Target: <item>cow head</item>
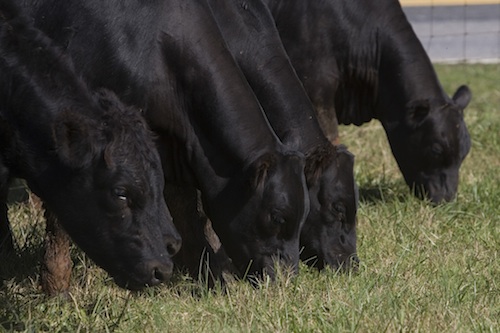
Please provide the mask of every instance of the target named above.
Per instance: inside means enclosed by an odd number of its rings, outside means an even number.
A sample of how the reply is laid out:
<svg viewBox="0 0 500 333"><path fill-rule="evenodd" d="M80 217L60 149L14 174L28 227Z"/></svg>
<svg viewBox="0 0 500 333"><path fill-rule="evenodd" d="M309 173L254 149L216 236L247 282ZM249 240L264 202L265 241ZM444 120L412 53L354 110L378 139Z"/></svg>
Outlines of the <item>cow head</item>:
<svg viewBox="0 0 500 333"><path fill-rule="evenodd" d="M459 178L459 169L463 160L469 152L471 143L468 131L464 120L463 111L468 104L471 98L470 90L465 86L461 86L456 92L452 99L414 100L407 104L405 119L393 130L386 127L389 140L395 157L407 183L419 197L426 197L434 203L451 200L456 196Z"/></svg>
<svg viewBox="0 0 500 333"><path fill-rule="evenodd" d="M295 272L298 268L299 252L299 233L309 211L309 199L306 193L306 186L304 174L304 159L302 155L292 154L283 155L269 153L262 156L252 163L245 173L243 186L249 188L243 207L236 212L232 217L228 227L217 231L228 253L236 267L242 275L259 276L264 273L272 277L275 275L274 266L277 263ZM229 197L224 201L226 205L236 207L234 198ZM240 183L238 191L241 191Z"/></svg>
<svg viewBox="0 0 500 333"><path fill-rule="evenodd" d="M55 172L47 171L41 176L50 190L39 193L50 210L54 212L69 235L96 263L109 272L120 286L132 289L155 285L169 278L173 267L171 258L180 248L180 237L172 224L172 219L163 198L164 179L159 157L150 132L138 111L124 106L110 92L102 92L96 95L96 117L89 118L72 109L68 109L56 118L53 134L56 147Z"/></svg>
<svg viewBox="0 0 500 333"><path fill-rule="evenodd" d="M334 269L342 268L347 269L359 261L356 255L356 216L358 195L353 173L354 156L343 146L330 147L320 155L324 158L309 156L308 160L314 160L307 163L306 172L308 183L310 202L310 212L301 232L300 240L302 249L301 258L308 264L321 269L328 265Z"/></svg>

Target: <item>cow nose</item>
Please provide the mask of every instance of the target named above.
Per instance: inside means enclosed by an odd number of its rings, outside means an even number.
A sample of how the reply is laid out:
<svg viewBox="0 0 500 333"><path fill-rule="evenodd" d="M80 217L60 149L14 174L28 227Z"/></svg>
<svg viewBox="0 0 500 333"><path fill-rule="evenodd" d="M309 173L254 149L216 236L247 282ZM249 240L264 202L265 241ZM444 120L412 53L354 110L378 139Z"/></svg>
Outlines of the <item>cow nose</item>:
<svg viewBox="0 0 500 333"><path fill-rule="evenodd" d="M294 275L298 274L298 260L299 259L295 260L293 255L281 253L276 257L273 257L273 260L271 266L274 271L274 267L277 263L279 265L281 270L285 271Z"/></svg>
<svg viewBox="0 0 500 333"><path fill-rule="evenodd" d="M166 248L168 253L171 257L175 255L180 249L181 248L182 240L180 236L178 235L170 235L165 238Z"/></svg>
<svg viewBox="0 0 500 333"><path fill-rule="evenodd" d="M342 271L347 272L357 272L359 268L360 262L360 260L356 253L352 254L346 258L341 262L339 262L339 267Z"/></svg>
<svg viewBox="0 0 500 333"><path fill-rule="evenodd" d="M172 273L172 265L167 265L157 261L152 261L149 263L151 275L151 279L150 286L157 285L168 280L170 277Z"/></svg>
<svg viewBox="0 0 500 333"><path fill-rule="evenodd" d="M284 256L280 257L280 264L283 268L284 269L290 273L294 274L292 275L297 275L299 271L298 264L293 258L293 256L289 255Z"/></svg>

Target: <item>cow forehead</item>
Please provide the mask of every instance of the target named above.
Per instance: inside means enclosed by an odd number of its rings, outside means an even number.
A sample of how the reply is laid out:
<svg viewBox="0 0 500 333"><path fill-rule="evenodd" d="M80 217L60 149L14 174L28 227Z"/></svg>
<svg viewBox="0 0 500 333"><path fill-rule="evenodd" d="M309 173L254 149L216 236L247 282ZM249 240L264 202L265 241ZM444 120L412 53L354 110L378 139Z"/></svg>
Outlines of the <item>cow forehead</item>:
<svg viewBox="0 0 500 333"><path fill-rule="evenodd" d="M149 164L156 163L159 158L153 139L153 134L140 115L134 110L113 110L113 115L106 118L106 127L105 129L107 141L107 147L120 155L133 161L138 161L143 160Z"/></svg>
<svg viewBox="0 0 500 333"><path fill-rule="evenodd" d="M150 176L158 174L160 167L160 162L154 151L149 151L144 148L140 149L137 144L130 144L117 147L114 153L114 159L116 164L119 165L122 170L127 170L127 173L132 174L135 178L142 179L149 178L148 175Z"/></svg>
<svg viewBox="0 0 500 333"><path fill-rule="evenodd" d="M470 146L470 138L464 121L462 112L455 106L451 105L434 111L428 118L423 125L418 128L414 134L417 139L413 143L413 148L418 149L424 154L438 153L440 157L439 159L440 163L453 164L462 160L468 153Z"/></svg>
<svg viewBox="0 0 500 333"><path fill-rule="evenodd" d="M268 181L263 193L262 202L263 207L267 207L269 209L280 207L283 212L287 211L296 213L304 208L304 203L306 195L306 191L305 180L302 174L293 173L288 175L278 174L273 174Z"/></svg>
<svg viewBox="0 0 500 333"><path fill-rule="evenodd" d="M119 129L114 128L112 136L108 136L108 141L106 144L105 154L104 158L110 169L115 171L117 176L123 181L147 188L164 176L161 169L160 159L149 132L143 128L131 128L126 126Z"/></svg>
<svg viewBox="0 0 500 333"><path fill-rule="evenodd" d="M462 112L458 107L448 104L443 107L439 108L430 114L427 123L430 126L425 126L426 134L436 136L436 138L457 138L460 136L460 132L466 129L465 126Z"/></svg>

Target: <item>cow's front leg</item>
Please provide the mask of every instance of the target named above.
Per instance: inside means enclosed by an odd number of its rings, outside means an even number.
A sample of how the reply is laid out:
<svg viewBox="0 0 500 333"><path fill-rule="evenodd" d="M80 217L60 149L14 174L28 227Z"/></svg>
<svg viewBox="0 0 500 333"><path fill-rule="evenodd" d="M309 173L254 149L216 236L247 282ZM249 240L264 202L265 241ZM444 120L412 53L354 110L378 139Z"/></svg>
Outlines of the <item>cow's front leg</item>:
<svg viewBox="0 0 500 333"><path fill-rule="evenodd" d="M198 191L193 187L187 186L178 186L167 184L165 188L165 195L166 201L173 218L175 225L182 237L183 241L181 249L174 258L174 262L178 268L186 270L192 278L200 280L212 288L217 282L224 283L222 274L225 261L221 261L221 246L215 233L210 233L211 228L209 220L202 209Z"/></svg>
<svg viewBox="0 0 500 333"><path fill-rule="evenodd" d="M0 234L0 254L10 254L14 252L14 244L8 216L7 197L8 197L9 185L8 179L3 179L9 177L7 176L4 177L4 173L0 169Z"/></svg>
<svg viewBox="0 0 500 333"><path fill-rule="evenodd" d="M50 296L61 295L65 295L69 292L72 264L69 247L70 247L70 241L69 237L57 220L56 216L46 209L44 214L46 221L45 252L41 268L41 285L44 292Z"/></svg>
<svg viewBox="0 0 500 333"><path fill-rule="evenodd" d="M12 234L9 223L7 215L8 208L6 203L2 201L0 204L0 254L10 254L14 252L14 246Z"/></svg>

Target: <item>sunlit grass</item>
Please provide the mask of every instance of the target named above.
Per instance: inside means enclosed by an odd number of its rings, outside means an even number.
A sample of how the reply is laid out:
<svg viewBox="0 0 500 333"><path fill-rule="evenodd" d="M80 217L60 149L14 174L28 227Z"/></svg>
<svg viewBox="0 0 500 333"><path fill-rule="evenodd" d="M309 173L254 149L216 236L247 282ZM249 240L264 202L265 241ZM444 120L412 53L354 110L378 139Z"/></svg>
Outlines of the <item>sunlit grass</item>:
<svg viewBox="0 0 500 333"><path fill-rule="evenodd" d="M48 298L41 293L38 284L38 262L41 253L43 224L40 213L28 205L12 206L10 212L14 225L19 249L18 258L2 259L0 269L3 285L0 289L0 331L55 332L360 332L499 332L500 309L500 66L459 65L437 67L444 88L451 94L462 83L469 84L474 94L473 102L465 113L473 144L472 149L461 170L461 182L457 201L434 207L411 196L401 177L380 125L374 122L360 128L341 127L342 140L356 156L356 175L361 191L358 233L358 249L361 265L358 273L343 275L332 271L318 272L302 265L298 277L281 276L275 284L265 280L257 289L242 281L231 282L225 290L209 290L179 273L169 285L134 293L117 288L109 277L78 250L73 248L74 269L70 299Z"/></svg>

